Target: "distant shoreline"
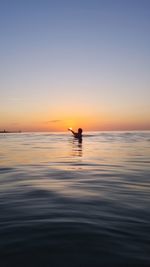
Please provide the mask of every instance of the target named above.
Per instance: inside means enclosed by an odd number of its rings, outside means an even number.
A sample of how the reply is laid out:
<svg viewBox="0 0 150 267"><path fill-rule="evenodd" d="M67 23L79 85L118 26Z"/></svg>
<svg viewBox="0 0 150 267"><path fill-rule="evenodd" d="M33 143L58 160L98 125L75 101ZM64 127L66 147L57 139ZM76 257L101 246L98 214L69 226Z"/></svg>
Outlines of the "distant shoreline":
<svg viewBox="0 0 150 267"><path fill-rule="evenodd" d="M17 131L12 131L2 130L4 131L0 131L0 133L21 133L21 130Z"/></svg>

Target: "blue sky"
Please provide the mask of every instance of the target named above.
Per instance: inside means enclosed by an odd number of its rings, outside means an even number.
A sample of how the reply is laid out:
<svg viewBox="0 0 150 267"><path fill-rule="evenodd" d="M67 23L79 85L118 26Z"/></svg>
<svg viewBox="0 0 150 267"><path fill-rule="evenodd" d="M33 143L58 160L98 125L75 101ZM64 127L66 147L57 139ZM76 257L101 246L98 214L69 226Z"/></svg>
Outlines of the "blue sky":
<svg viewBox="0 0 150 267"><path fill-rule="evenodd" d="M0 56L1 60L0 71L0 86L1 90L0 107L1 120L0 128L12 128L15 124L28 131L34 123L34 130L45 129L44 122L51 121L80 120L83 125L86 120L85 129L116 129L137 128L141 129L150 128L150 107L149 103L150 93L150 1L146 0L107 0L77 1L19 0L0 0ZM54 125L48 125L47 130L63 129L63 125ZM122 126L125 121L125 127ZM89 117L89 125L87 122Z"/></svg>

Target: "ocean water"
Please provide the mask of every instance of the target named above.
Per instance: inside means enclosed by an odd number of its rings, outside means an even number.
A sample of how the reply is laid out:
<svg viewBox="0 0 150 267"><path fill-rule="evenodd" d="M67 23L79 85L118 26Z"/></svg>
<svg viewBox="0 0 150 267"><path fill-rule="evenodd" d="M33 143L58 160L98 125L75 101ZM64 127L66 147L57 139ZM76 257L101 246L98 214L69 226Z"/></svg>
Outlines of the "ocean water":
<svg viewBox="0 0 150 267"><path fill-rule="evenodd" d="M114 266L150 266L150 132L89 132L84 134L82 144L72 137L70 133L34 133L0 134L0 267L11 266L65 266L74 267Z"/></svg>

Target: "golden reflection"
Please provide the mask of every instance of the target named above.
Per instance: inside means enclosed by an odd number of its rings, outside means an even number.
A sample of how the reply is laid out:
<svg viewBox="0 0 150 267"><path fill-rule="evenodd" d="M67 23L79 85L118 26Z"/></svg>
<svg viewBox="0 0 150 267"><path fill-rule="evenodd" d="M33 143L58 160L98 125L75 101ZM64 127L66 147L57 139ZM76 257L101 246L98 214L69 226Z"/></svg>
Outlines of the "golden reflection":
<svg viewBox="0 0 150 267"><path fill-rule="evenodd" d="M77 139L73 138L70 143L71 143L72 148L71 149L71 156L76 157L82 157L83 155L82 138L81 140L79 139Z"/></svg>

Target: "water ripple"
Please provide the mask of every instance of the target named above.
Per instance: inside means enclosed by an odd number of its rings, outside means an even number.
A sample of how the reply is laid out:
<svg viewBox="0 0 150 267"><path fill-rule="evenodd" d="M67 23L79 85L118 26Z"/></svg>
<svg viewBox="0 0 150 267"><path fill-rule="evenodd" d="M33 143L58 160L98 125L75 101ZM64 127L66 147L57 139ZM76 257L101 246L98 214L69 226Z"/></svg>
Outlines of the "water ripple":
<svg viewBox="0 0 150 267"><path fill-rule="evenodd" d="M82 144L65 133L10 134L0 137L1 156L0 167L0 258L2 267L9 266L87 266L150 266L150 251L149 247L150 241L150 196L150 142L150 132L94 132L92 133L85 133Z"/></svg>

